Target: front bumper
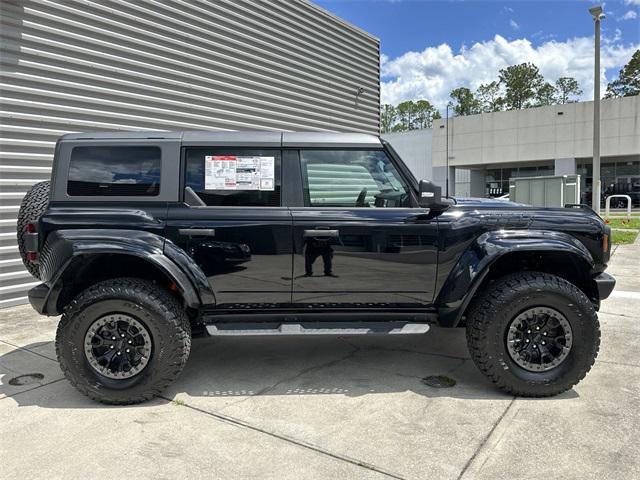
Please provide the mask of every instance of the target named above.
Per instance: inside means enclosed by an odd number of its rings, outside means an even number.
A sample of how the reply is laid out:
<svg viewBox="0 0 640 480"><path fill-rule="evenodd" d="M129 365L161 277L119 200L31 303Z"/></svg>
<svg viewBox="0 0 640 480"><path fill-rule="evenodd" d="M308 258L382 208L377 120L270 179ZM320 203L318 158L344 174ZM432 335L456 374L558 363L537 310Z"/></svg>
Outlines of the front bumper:
<svg viewBox="0 0 640 480"><path fill-rule="evenodd" d="M613 290L615 286L616 282L615 278L608 274L603 272L594 277L597 288L599 297L599 300L603 300L609 297Z"/></svg>
<svg viewBox="0 0 640 480"><path fill-rule="evenodd" d="M49 295L50 289L46 284L43 283L36 286L28 291L28 298L31 305L39 314L44 315L46 314L44 310L45 308L46 302Z"/></svg>

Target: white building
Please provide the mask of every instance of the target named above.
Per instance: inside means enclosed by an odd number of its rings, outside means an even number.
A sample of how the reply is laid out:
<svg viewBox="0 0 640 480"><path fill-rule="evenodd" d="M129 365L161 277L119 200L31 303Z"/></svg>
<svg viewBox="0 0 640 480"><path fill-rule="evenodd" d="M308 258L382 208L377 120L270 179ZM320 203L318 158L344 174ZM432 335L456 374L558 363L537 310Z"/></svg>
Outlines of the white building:
<svg viewBox="0 0 640 480"><path fill-rule="evenodd" d="M384 135L419 177L432 179L444 187L447 170L446 154L448 129L449 173L449 191L460 196L496 196L508 192L508 178L552 175L581 174L583 201L590 200L592 172L593 124L593 101L450 118L447 130L446 119L435 120L433 130ZM604 193L632 193L636 206L640 205L640 96L601 100L601 167L602 189ZM430 147L430 155L424 155L424 149Z"/></svg>

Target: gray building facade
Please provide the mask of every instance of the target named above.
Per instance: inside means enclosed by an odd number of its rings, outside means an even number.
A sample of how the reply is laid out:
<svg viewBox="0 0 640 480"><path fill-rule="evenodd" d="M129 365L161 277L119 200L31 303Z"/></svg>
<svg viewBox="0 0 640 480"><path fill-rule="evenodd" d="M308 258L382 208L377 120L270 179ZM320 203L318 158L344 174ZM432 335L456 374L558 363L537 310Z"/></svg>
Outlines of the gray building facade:
<svg viewBox="0 0 640 480"><path fill-rule="evenodd" d="M49 178L53 151L57 137L67 132L128 130L313 130L379 133L379 40L306 0L173 0L169 3L152 0L55 1L47 0L0 0L0 114L2 118L0 140L0 307L21 303L34 281L23 269L15 241L16 216L22 196L32 184Z"/></svg>
<svg viewBox="0 0 640 480"><path fill-rule="evenodd" d="M384 135L400 152L418 177L432 179L444 188L448 172L450 193L460 196L499 196L509 193L509 178L580 174L582 202L590 202L592 183L593 101L450 118L448 130L446 118L434 121L433 129L423 131ZM630 194L636 207L640 206L640 96L601 100L601 179L603 195Z"/></svg>

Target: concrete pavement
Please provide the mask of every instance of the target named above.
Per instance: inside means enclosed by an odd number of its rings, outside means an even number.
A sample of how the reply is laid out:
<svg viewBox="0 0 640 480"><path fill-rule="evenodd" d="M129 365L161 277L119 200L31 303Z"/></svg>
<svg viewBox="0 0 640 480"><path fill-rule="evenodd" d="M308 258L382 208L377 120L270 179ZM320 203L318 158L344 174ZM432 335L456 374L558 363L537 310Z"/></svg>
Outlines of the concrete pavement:
<svg viewBox="0 0 640 480"><path fill-rule="evenodd" d="M603 336L599 358L590 374L574 389L552 399L517 399L497 391L478 371L468 357L463 330L436 329L424 336L245 338L195 339L190 360L180 379L155 401L132 407L108 407L94 403L79 394L64 380L56 363L52 341L57 320L38 316L27 307L0 310L0 478L112 478L123 475L139 478L410 478L475 479L554 478L633 479L640 470L640 329L637 312L640 308L640 244L617 247L609 271L618 278L617 294L603 303L600 316ZM457 382L453 388L436 389L421 380L430 375L447 375ZM24 377L12 386L9 381L21 375L38 373L42 378Z"/></svg>

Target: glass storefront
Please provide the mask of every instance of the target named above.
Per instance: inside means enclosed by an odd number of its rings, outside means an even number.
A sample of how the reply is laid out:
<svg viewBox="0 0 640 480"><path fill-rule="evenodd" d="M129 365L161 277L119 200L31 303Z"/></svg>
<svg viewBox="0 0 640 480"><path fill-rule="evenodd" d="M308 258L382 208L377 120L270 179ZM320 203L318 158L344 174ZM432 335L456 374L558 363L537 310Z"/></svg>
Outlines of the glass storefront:
<svg viewBox="0 0 640 480"><path fill-rule="evenodd" d="M605 198L610 195L619 194L630 195L633 207L640 207L640 161L615 161L603 160L601 164L601 177L602 193L601 206L604 206ZM579 161L577 173L581 175L581 182L582 202L591 205L592 193L592 180L593 170L591 161L588 163ZM626 207L626 200L620 199L613 199L610 206L619 208Z"/></svg>
<svg viewBox="0 0 640 480"><path fill-rule="evenodd" d="M633 207L640 207L640 162L635 155L631 160L605 158L601 162L602 207L607 196L615 194L625 194L631 196ZM553 164L544 165L501 168L490 168L486 170L485 193L487 197L498 197L509 193L509 178L521 177L553 176L555 172ZM581 202L591 206L592 178L592 166L591 159L579 160L577 162L577 172L581 177ZM613 199L611 205L615 208L626 207L626 200L619 200Z"/></svg>
<svg viewBox="0 0 640 480"><path fill-rule="evenodd" d="M538 166L528 166L505 168L486 169L486 184L485 193L487 197L498 197L509 193L509 179L516 177L554 176L554 165L540 165Z"/></svg>

